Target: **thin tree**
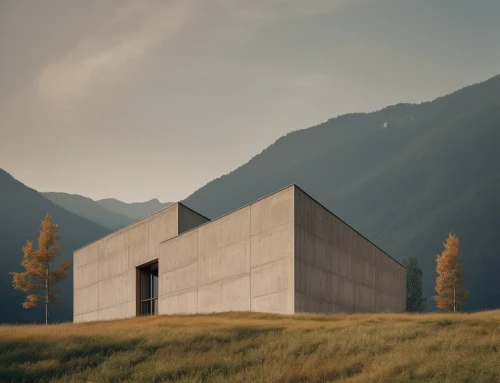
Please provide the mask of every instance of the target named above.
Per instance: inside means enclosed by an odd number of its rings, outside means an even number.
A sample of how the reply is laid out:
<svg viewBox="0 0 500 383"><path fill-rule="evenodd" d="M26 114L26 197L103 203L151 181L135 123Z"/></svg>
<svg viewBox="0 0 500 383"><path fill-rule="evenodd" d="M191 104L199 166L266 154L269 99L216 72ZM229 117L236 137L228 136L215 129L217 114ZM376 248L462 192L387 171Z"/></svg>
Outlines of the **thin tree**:
<svg viewBox="0 0 500 383"><path fill-rule="evenodd" d="M67 259L55 269L51 271L51 267L55 259L59 254L61 249L58 234L59 226L52 222L52 218L48 212L41 222L40 233L38 239L38 250L34 249L32 241L28 240L26 244L22 249L24 256L21 266L26 270L18 273L12 271L13 278L13 287L26 293L32 292L26 296L26 301L21 304L25 309L36 307L41 304L45 304L45 323L48 324L49 314L49 303L53 302L57 297L60 291L56 290L56 285L67 276L67 272L71 261Z"/></svg>
<svg viewBox="0 0 500 383"><path fill-rule="evenodd" d="M454 312L462 310L464 304L470 292L462 290L463 276L463 270L460 258L460 242L458 236L450 232L444 244L444 249L440 255L439 253L436 260L437 264L436 271L438 274L435 290L438 294L433 297L438 308L443 311Z"/></svg>
<svg viewBox="0 0 500 383"><path fill-rule="evenodd" d="M404 260L403 264L405 267L407 272L406 289L406 310L409 312L423 312L425 308L425 300L427 300L423 297L422 286L422 271L419 267L416 259L411 257Z"/></svg>

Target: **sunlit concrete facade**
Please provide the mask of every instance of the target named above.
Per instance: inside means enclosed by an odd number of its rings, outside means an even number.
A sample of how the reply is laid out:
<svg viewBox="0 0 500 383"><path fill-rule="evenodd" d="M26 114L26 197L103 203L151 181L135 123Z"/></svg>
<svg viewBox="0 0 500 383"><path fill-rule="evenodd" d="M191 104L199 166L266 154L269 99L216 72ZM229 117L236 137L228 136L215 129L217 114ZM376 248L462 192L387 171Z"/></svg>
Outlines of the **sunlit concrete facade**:
<svg viewBox="0 0 500 383"><path fill-rule="evenodd" d="M203 313L241 310L290 314L300 312L346 313L361 312L401 312L405 310L406 271L402 266L322 206L296 186L292 185L231 213L211 221L179 203L118 231L74 252L74 322L114 319L136 316L140 313L138 278L138 267L158 261L157 310L158 314Z"/></svg>

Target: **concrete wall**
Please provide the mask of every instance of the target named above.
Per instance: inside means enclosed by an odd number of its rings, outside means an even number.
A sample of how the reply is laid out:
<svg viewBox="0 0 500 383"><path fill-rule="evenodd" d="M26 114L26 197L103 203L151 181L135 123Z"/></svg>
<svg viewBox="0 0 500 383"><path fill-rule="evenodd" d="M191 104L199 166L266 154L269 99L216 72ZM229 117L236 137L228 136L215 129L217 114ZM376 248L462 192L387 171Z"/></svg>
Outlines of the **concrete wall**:
<svg viewBox="0 0 500 383"><path fill-rule="evenodd" d="M160 288L159 295L159 314L218 312L238 310L289 313L294 313L293 269L294 237L293 231L294 187L290 187L268 197L165 242L160 245L159 271Z"/></svg>
<svg viewBox="0 0 500 383"><path fill-rule="evenodd" d="M405 312L406 269L336 217L298 188L295 188L295 312L320 312L325 313L348 312Z"/></svg>
<svg viewBox="0 0 500 383"><path fill-rule="evenodd" d="M159 258L159 244L163 241L178 235L180 229L187 230L207 220L180 204L174 204L148 217L98 240L93 243L74 252L74 322L114 319L135 316L137 308L136 289L136 268L148 262Z"/></svg>
<svg viewBox="0 0 500 383"><path fill-rule="evenodd" d="M182 204L174 204L155 214L107 236L74 252L74 322L134 317L137 313L137 268L156 259L159 263L159 294L158 305L160 314L217 312L242 310L291 314L295 312L399 312L405 310L405 269L294 185L211 222Z"/></svg>

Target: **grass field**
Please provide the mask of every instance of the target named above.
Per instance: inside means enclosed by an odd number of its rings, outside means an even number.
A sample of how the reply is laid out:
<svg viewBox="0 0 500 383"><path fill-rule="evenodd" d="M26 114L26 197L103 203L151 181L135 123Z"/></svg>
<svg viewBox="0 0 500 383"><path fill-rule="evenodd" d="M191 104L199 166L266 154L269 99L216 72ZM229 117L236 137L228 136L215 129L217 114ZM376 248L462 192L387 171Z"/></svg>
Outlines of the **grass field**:
<svg viewBox="0 0 500 383"><path fill-rule="evenodd" d="M500 382L500 310L470 314L411 314L317 315L301 315L289 316L249 313L231 313L208 315L143 317L111 322L27 326L0 326L0 382L164 382L338 382Z"/></svg>

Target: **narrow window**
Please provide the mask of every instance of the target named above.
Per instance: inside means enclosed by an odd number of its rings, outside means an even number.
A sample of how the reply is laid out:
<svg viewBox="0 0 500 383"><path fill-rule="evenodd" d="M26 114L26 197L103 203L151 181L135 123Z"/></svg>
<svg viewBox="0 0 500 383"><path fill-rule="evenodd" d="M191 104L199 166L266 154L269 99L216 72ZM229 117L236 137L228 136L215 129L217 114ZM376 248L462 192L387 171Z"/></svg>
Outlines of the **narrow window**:
<svg viewBox="0 0 500 383"><path fill-rule="evenodd" d="M155 262L139 269L138 268L139 282L139 315L151 315L158 314L158 262Z"/></svg>

